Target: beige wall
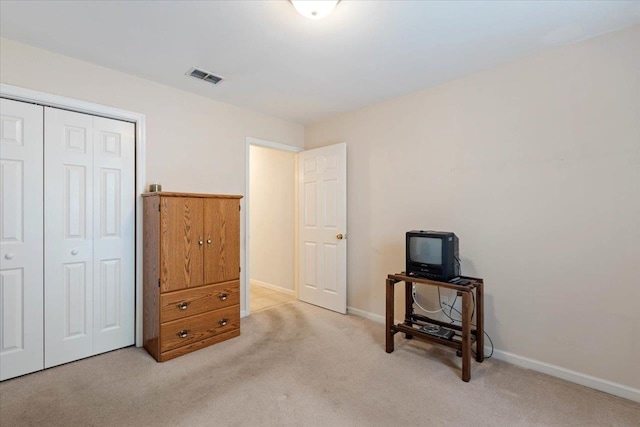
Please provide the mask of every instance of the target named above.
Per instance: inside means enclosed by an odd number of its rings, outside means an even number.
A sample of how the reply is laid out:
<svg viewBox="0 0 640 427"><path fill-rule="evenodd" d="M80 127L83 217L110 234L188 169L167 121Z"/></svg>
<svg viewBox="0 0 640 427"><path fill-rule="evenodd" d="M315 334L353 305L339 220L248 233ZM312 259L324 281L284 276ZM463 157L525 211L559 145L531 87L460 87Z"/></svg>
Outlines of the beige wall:
<svg viewBox="0 0 640 427"><path fill-rule="evenodd" d="M349 217L348 306L380 315L384 314L384 279L387 273L401 271L404 263L404 232L415 228L453 231L459 236L463 273L486 278L486 325L497 349L640 389L640 143L640 26L555 50L477 74L432 89L390 100L307 127L305 141L307 149L347 140L348 146Z"/></svg>
<svg viewBox="0 0 640 427"><path fill-rule="evenodd" d="M0 39L0 82L146 114L146 149L147 183L160 182L166 191L243 194L245 189L245 161L246 137L250 136L296 146L304 146L304 131L303 126L213 100L105 68L4 39ZM244 238L241 249L244 259Z"/></svg>
<svg viewBox="0 0 640 427"><path fill-rule="evenodd" d="M295 153L256 146L251 146L250 151L250 252L250 268L249 272L251 281L256 281L294 291L295 227L295 167L296 157Z"/></svg>

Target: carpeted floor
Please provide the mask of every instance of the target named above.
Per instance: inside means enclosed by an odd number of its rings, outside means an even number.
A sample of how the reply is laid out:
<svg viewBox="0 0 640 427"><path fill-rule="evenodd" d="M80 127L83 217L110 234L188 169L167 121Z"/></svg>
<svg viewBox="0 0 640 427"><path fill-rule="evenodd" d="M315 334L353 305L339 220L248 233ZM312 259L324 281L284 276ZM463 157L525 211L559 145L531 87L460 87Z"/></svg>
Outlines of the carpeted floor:
<svg viewBox="0 0 640 427"><path fill-rule="evenodd" d="M396 336L396 352L385 354L383 326L358 317L344 316L295 301L253 314L242 322L242 336L162 364L156 362L141 349L127 348L0 383L0 425L5 426L36 425L84 426L95 425L124 426L197 426L292 425L303 426L498 425L502 426L543 425L640 425L640 404L632 402L495 360L488 360L481 364L473 362L471 383L463 383L459 377L460 360L452 350Z"/></svg>

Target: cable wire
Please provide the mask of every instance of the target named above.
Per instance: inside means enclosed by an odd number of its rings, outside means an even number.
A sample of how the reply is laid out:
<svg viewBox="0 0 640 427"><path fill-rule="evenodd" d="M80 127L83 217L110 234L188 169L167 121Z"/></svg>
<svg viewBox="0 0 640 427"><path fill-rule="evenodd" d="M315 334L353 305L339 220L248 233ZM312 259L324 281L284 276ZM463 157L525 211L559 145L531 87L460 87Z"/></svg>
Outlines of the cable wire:
<svg viewBox="0 0 640 427"><path fill-rule="evenodd" d="M454 308L455 303L457 299L457 293L452 304L444 304L445 306L450 308L449 315L442 306L442 303L440 295L440 287L438 287L438 295L439 305L442 310L442 313L450 319L451 323L458 323L462 324L462 313L458 310ZM485 358L487 359L492 358L494 351L494 346L493 342L491 338L487 332L483 330L484 335L487 337L491 345L491 350L490 354ZM456 311L461 317L461 319L454 319L451 315L451 311ZM473 306L472 319L475 312L475 296L473 292L471 293L473 300ZM476 327L477 325L473 323L470 325Z"/></svg>
<svg viewBox="0 0 640 427"><path fill-rule="evenodd" d="M419 308L426 312L431 313L436 313L441 312L447 317L448 317L452 324L455 323L462 323L462 313L454 307L456 301L458 297L457 292L452 304L443 304L450 309L448 314L442 306L441 293L440 288L441 287L437 286L438 292L438 302L440 309L435 311L427 310L425 309L418 303L417 298L416 286L413 283L412 290L412 294L413 300ZM489 334L485 331L482 332L488 339L490 343L491 347L491 351L489 355L485 359L490 359L494 353L494 345L492 340ZM475 314L475 295L472 291L471 293L473 300L473 309L471 317L472 319ZM452 311L456 311L460 315L461 319L455 319L451 316ZM471 323L471 327L472 326L476 327L476 324ZM477 353L472 351L474 355ZM484 349L481 350L484 352Z"/></svg>
<svg viewBox="0 0 640 427"><path fill-rule="evenodd" d="M433 314L443 311L442 307L440 305L440 309L434 311L425 309L425 308L420 305L417 299L417 295L416 288L415 284L413 284L412 289L412 295L414 303L422 310L428 313Z"/></svg>

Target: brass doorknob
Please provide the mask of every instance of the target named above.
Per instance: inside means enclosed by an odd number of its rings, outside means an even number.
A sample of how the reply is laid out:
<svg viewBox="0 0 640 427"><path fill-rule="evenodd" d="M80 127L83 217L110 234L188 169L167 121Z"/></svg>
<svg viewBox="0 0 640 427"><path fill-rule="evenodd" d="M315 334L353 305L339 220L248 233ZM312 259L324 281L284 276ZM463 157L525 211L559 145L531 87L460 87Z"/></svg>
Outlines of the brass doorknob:
<svg viewBox="0 0 640 427"><path fill-rule="evenodd" d="M336 237L338 240L342 240L344 238L343 234L337 234Z"/></svg>

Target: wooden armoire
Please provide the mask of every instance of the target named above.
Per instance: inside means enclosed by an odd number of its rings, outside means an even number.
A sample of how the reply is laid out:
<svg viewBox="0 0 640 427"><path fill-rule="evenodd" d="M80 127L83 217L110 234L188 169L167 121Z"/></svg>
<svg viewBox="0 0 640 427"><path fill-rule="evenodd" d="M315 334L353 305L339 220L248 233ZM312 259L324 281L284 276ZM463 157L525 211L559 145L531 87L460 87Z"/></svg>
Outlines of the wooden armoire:
<svg viewBox="0 0 640 427"><path fill-rule="evenodd" d="M240 332L240 299L239 284L240 262L240 196L159 192L144 194L144 254L143 339L145 348L159 363L213 344L238 336Z"/></svg>

